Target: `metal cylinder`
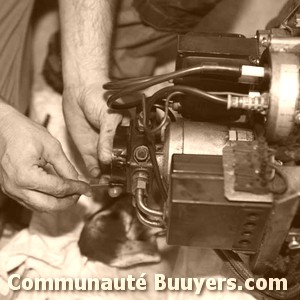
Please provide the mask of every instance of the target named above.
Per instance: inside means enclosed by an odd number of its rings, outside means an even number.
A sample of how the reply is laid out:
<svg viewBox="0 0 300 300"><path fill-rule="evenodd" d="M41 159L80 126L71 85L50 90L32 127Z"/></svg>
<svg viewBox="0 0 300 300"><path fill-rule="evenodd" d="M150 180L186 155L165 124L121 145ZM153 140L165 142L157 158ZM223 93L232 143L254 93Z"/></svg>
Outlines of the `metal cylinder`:
<svg viewBox="0 0 300 300"><path fill-rule="evenodd" d="M272 74L270 90L270 98L266 126L266 136L268 141L273 142L279 142L285 140L292 132L294 128L294 117L299 105L299 78L300 56L289 43L285 40L280 42L272 40L272 45L270 51L270 55Z"/></svg>
<svg viewBox="0 0 300 300"><path fill-rule="evenodd" d="M163 176L166 182L169 181L168 177L170 172L172 157L175 154L186 154L209 155L222 155L222 150L229 140L229 128L226 126L213 124L211 123L194 122L179 120L177 122L171 123L167 129L165 137L165 143L163 159L161 170L163 172Z"/></svg>

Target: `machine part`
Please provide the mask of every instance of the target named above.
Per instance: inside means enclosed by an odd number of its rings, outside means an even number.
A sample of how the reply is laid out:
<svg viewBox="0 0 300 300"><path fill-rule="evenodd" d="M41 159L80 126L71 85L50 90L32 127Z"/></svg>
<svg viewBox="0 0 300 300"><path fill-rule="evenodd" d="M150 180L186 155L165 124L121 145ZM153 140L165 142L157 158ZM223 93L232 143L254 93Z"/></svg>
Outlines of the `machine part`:
<svg viewBox="0 0 300 300"><path fill-rule="evenodd" d="M228 96L228 102L227 107L228 109L233 108L238 108L247 110L256 111L262 113L266 112L269 106L269 95L266 93L260 96L232 96L230 93Z"/></svg>
<svg viewBox="0 0 300 300"><path fill-rule="evenodd" d="M222 148L228 143L229 135L229 128L226 126L207 123L184 121L182 119L178 119L176 123L170 123L166 131L165 140L163 169L162 167L163 176L166 182L169 182L169 173L170 175L172 156L175 154L186 154L209 155L222 155Z"/></svg>
<svg viewBox="0 0 300 300"><path fill-rule="evenodd" d="M197 65L206 64L216 65L229 64L236 66L242 69L243 65L249 65L249 67L244 67L243 70L248 73L247 69L257 68L258 53L257 44L255 39L248 39L241 35L227 34L212 34L191 33L191 34L178 36L178 54L176 64L176 70L187 68ZM217 122L222 123L235 121L240 118L241 110L228 110L225 106L207 101L202 97L200 102L198 98L191 95L180 96L181 111L180 112L184 117L194 121L209 122ZM258 81L252 77L242 76L243 79L247 78L246 82L241 82L240 74L225 74L221 76L215 73L203 74L194 75L178 78L173 82L177 85L182 85L194 87L212 92L220 92L229 90L232 92L248 94L249 90L249 77L251 81L250 84L254 84ZM261 72L261 68L255 69Z"/></svg>
<svg viewBox="0 0 300 300"><path fill-rule="evenodd" d="M294 119L295 124L299 125L300 123L300 111L298 110L295 112Z"/></svg>
<svg viewBox="0 0 300 300"><path fill-rule="evenodd" d="M147 200L148 194L149 176L147 170L139 170L134 173L132 180L133 181L132 186L132 193L134 196L134 206L136 207L137 215L139 219L144 225L164 228L163 216L163 212L149 207Z"/></svg>
<svg viewBox="0 0 300 300"><path fill-rule="evenodd" d="M300 229L296 228L292 228L289 232L286 241L288 244L288 248L291 250L295 250L300 249Z"/></svg>
<svg viewBox="0 0 300 300"><path fill-rule="evenodd" d="M271 211L272 203L263 202L229 201L224 197L224 173L222 163L222 157L217 155L177 155L173 155L171 172L170 187L170 196L167 206L167 242L172 245L178 245L195 246L216 249L231 249L247 253L255 253L259 246L270 211Z"/></svg>
<svg viewBox="0 0 300 300"><path fill-rule="evenodd" d="M265 68L263 67L254 66L246 65L242 65L242 70L241 75L243 76L260 77L265 77Z"/></svg>
<svg viewBox="0 0 300 300"><path fill-rule="evenodd" d="M233 165L235 181L234 187L235 191L239 191L251 193L257 195L264 194L268 194L269 192L268 184L271 178L274 169L271 166L271 157L267 143L263 140L257 140L252 142L247 143L243 142L237 142L234 146L229 149L233 151L234 157ZM224 148L223 154L225 150Z"/></svg>
<svg viewBox="0 0 300 300"><path fill-rule="evenodd" d="M272 69L272 77L270 89L270 96L269 107L267 116L266 133L267 140L271 142L278 142L283 141L288 138L294 128L294 116L299 104L299 77L300 57L299 53L289 52L276 52L273 46L272 46L270 54Z"/></svg>
<svg viewBox="0 0 300 300"><path fill-rule="evenodd" d="M148 147L141 145L143 146L138 146L134 151L134 156L137 162L143 162L147 161L147 160L149 157L149 152Z"/></svg>
<svg viewBox="0 0 300 300"><path fill-rule="evenodd" d="M282 166L281 171L288 177L288 189L284 195L275 195L273 204L272 213L269 217L262 242L256 254L251 258L250 262L251 268L255 274L263 274L267 267L273 263L278 255L286 239L291 227L293 221L299 209L300 197L299 183L300 173L299 167Z"/></svg>
<svg viewBox="0 0 300 300"><path fill-rule="evenodd" d="M243 142L250 142L254 140L254 135L252 130L244 128L234 127L230 127L229 132L229 141L232 142L240 141ZM232 144L231 142L230 144Z"/></svg>
<svg viewBox="0 0 300 300"><path fill-rule="evenodd" d="M264 203L273 203L273 197L271 193L266 193L262 195L257 194L251 192L251 186L247 191L249 192L236 190L236 179L235 170L236 162L235 157L234 148L230 146L223 148L223 158L224 180L224 195L229 201L238 202L240 201ZM247 184L249 184L254 181L250 178L246 178L249 179L244 182Z"/></svg>
<svg viewBox="0 0 300 300"><path fill-rule="evenodd" d="M295 16L297 20L297 15L299 15L300 1L298 0L289 0L286 4L284 8L281 12L279 17L280 27L283 28L290 27L290 22L293 18ZM295 23L293 24L297 27Z"/></svg>
<svg viewBox="0 0 300 300"><path fill-rule="evenodd" d="M295 16L295 25L298 29L300 26L300 15L298 12Z"/></svg>
<svg viewBox="0 0 300 300"><path fill-rule="evenodd" d="M221 258L224 262L226 267L232 270L236 277L240 279L241 281L245 281L249 278L254 278L257 276L252 272L250 271L244 262L237 253L229 250L214 250ZM266 289L262 291L260 290L256 290L257 293L262 295L264 300L270 298L270 299L283 300L295 300L299 298L300 292L300 286L297 282L295 285L289 287L287 291L271 290Z"/></svg>
<svg viewBox="0 0 300 300"><path fill-rule="evenodd" d="M127 126L119 126L117 129L114 140L113 145L112 157L112 161L110 170L108 170L110 178L110 182L118 184L126 185L127 180L126 179L126 171L128 151L127 147L129 142L130 134L130 128Z"/></svg>
<svg viewBox="0 0 300 300"><path fill-rule="evenodd" d="M115 198L120 196L124 191L122 187L120 186L115 186L113 187L108 189L108 193L111 198Z"/></svg>
<svg viewBox="0 0 300 300"><path fill-rule="evenodd" d="M295 250L300 249L300 244L296 237L294 235L288 245L289 249L291 250Z"/></svg>

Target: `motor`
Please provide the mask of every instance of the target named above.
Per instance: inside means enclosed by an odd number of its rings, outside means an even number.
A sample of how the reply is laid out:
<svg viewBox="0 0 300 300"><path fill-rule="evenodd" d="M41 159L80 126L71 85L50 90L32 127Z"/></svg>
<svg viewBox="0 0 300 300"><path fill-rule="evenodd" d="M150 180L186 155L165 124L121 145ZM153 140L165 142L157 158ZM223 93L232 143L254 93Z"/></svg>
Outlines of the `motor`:
<svg viewBox="0 0 300 300"><path fill-rule="evenodd" d="M281 23L280 27L267 30L258 30L254 39L234 34L206 34L192 33L178 37L178 53L175 72L152 77L126 79L105 84L104 88L111 91L107 106L116 110L135 109L135 115L129 126L118 128L115 140L110 175L110 185L120 187L130 194L139 219L145 225L166 230L167 242L173 245L195 246L220 250L225 254L232 251L249 255L251 270L256 274L265 274L269 266L283 250L294 251L300 248L299 198L300 192L300 170L298 157L300 113L299 100L300 34L297 18L300 2L296 1ZM166 81L172 83L149 96L144 95L143 90ZM130 94L135 94L135 101L119 103L119 99Z"/></svg>

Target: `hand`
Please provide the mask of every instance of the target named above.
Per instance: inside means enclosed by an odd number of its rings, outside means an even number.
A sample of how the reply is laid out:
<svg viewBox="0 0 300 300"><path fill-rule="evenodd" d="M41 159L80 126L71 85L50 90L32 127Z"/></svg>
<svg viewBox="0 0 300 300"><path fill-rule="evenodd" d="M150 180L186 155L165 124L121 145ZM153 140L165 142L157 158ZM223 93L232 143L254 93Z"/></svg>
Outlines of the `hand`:
<svg viewBox="0 0 300 300"><path fill-rule="evenodd" d="M0 106L0 182L3 192L23 205L31 209L41 211L62 210L77 202L81 194L89 194L89 186L85 183L78 180L78 173L66 157L59 142L43 127L33 122L21 114L1 101Z"/></svg>
<svg viewBox="0 0 300 300"><path fill-rule="evenodd" d="M63 96L63 109L67 126L75 143L79 150L85 163L89 173L93 177L97 177L100 173L100 167L99 160L105 164L110 164L112 157L112 153L113 141L116 129L122 119L121 115L114 112L108 108L104 99L104 91L100 82L83 87L69 88L65 88Z"/></svg>

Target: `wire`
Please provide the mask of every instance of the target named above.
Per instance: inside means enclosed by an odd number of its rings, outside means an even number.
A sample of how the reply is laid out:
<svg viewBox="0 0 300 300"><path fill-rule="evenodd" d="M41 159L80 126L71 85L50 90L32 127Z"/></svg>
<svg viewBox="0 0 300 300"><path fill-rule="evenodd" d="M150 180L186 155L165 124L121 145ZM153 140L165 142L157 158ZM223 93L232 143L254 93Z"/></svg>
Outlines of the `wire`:
<svg viewBox="0 0 300 300"><path fill-rule="evenodd" d="M248 97L249 95L250 94L246 94L231 92L221 92L209 91L210 94L217 95L227 95L225 96L229 95L243 97Z"/></svg>
<svg viewBox="0 0 300 300"><path fill-rule="evenodd" d="M141 100L126 104L114 103L119 99L131 93L143 90L157 84L167 81L182 77L198 74L212 74L237 76L241 76L241 68L236 66L226 66L208 65L203 64L198 66L183 69L173 72L166 74L155 76L149 78L145 77L137 79L126 79L123 81L118 81L114 83L111 82L103 86L105 89L116 90L109 98L107 102L108 107L115 109L126 109L134 107L140 104ZM210 94L203 91L202 92L203 97Z"/></svg>
<svg viewBox="0 0 300 300"><path fill-rule="evenodd" d="M168 95L165 101L165 105L164 110L165 113L163 118L159 125L156 127L152 129L147 125L148 123L148 114L152 107L151 108L147 107L146 99L147 98L143 97L143 103L142 101L143 107L143 127L146 132L151 135L152 134L154 134L160 131L162 127L166 125L168 122L168 116L169 111L168 106L169 108L169 102L173 96L183 93L179 92L176 91Z"/></svg>
<svg viewBox="0 0 300 300"><path fill-rule="evenodd" d="M288 179L287 177L277 165L273 164L271 164L271 166L275 171L276 174L283 180L284 184L283 188L282 188L278 190L274 189L271 186L270 190L272 193L279 194L285 194L288 189ZM274 182L274 181L275 180L271 181Z"/></svg>
<svg viewBox="0 0 300 300"><path fill-rule="evenodd" d="M176 122L176 118L175 116L169 108L168 110L168 115L171 121L172 122ZM155 104L154 107L157 109L159 109L163 111L164 113L165 111L165 107L163 105L159 104Z"/></svg>
<svg viewBox="0 0 300 300"><path fill-rule="evenodd" d="M227 266L231 268L234 273L236 277L238 277L244 281L250 278L255 278L255 276L246 266L238 254L230 250L215 250L218 256L220 256ZM291 299L296 299L296 297L300 295L300 287L299 283L298 283L291 287L290 286L288 291L280 291L266 290L262 291L256 289L255 291L261 294L261 295L271 297L272 299L283 300Z"/></svg>
<svg viewBox="0 0 300 300"><path fill-rule="evenodd" d="M129 78L118 80L112 81L104 84L103 87L104 89L109 90L120 90L128 87L147 82L152 79L153 79L154 76L145 76L143 77L133 78ZM154 77L158 78L164 75L163 73L163 75L158 75Z"/></svg>
<svg viewBox="0 0 300 300"><path fill-rule="evenodd" d="M150 158L153 168L155 178L162 197L164 202L168 201L167 200L168 195L164 184L162 179L161 176L158 164L156 157L155 144L154 146L153 138L148 134L146 134L147 140L147 145L149 150Z"/></svg>

